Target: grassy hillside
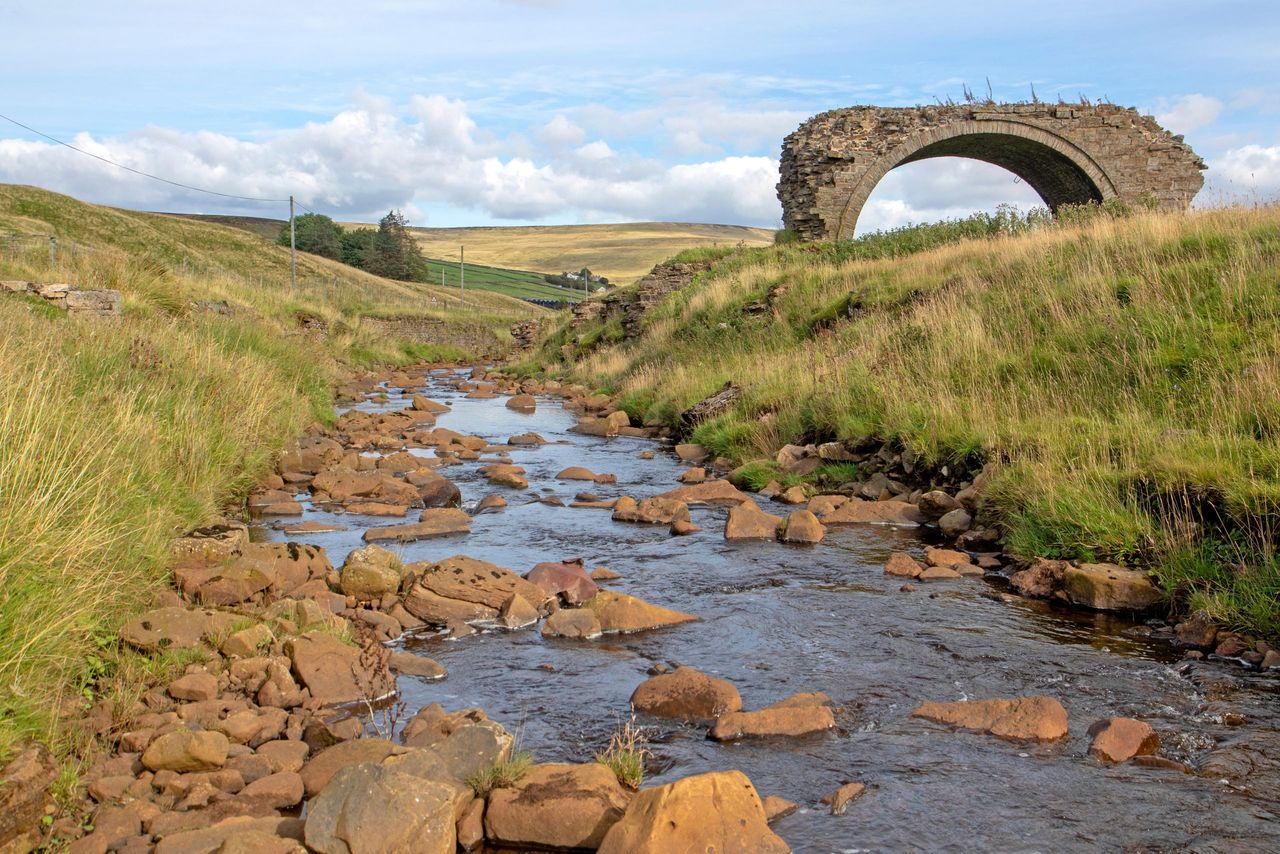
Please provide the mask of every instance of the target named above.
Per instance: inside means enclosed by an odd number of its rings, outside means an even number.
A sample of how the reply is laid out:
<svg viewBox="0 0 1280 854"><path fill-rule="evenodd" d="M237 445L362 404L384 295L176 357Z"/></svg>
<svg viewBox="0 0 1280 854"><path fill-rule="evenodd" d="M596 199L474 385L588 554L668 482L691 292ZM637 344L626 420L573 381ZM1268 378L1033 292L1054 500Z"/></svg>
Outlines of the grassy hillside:
<svg viewBox="0 0 1280 854"><path fill-rule="evenodd" d="M468 261L500 267L551 273L581 270L584 266L618 284L627 284L644 275L656 264L686 249L703 246L758 246L773 243L772 230L736 226L678 223L627 223L594 225L456 228L411 228L427 256L439 258L456 258L460 244L464 245Z"/></svg>
<svg viewBox="0 0 1280 854"><path fill-rule="evenodd" d="M559 343L600 339L599 329L560 334L543 351L544 367L626 392L627 407L637 416L674 424L680 411L733 379L746 390L737 411L698 430L695 439L740 461L769 455L784 442L874 436L903 443L931 462L992 460L997 466L986 496L988 510L1008 524L1007 548L1021 555L1111 559L1151 567L1171 597L1246 629L1275 635L1280 629L1280 566L1275 557L1280 506L1280 208L1218 210L1182 216L1145 215L1038 228L1017 236L964 241L895 258L874 259L911 245L910 235L824 246L798 245L736 252L651 314L644 337L592 352L574 366L557 365ZM771 311L747 311L748 304L765 300Z"/></svg>
<svg viewBox="0 0 1280 854"><path fill-rule="evenodd" d="M547 283L542 273L491 266L479 263L467 263L467 285L478 290L500 294L523 300L534 299L572 302L581 298L582 294ZM170 214L176 217L225 225L251 232L273 243L287 221L264 218L208 215ZM428 258L429 284L440 285L442 271L445 278L445 288L456 293L458 281L457 261ZM374 228L367 224L344 224L345 228ZM454 246L449 251L456 257L458 247Z"/></svg>
<svg viewBox="0 0 1280 854"><path fill-rule="evenodd" d="M131 669L182 663L174 659L131 659L106 651L119 625L148 601L168 572L167 547L174 536L202 524L261 478L279 447L311 421L331 417L331 387L345 363L393 363L465 356L456 347L409 344L385 339L361 321L365 313L417 312L439 317L484 339L497 340L505 324L542 310L523 302L491 294L469 293L465 302L436 289L388 282L318 259L303 259L298 289L289 286L287 253L252 235L226 227L99 207L33 188L0 186L0 278L118 288L124 293L125 316L120 323L71 320L39 299L0 294L0 544L0 736L0 758L20 739L41 736L65 751L73 745L74 721L103 689ZM330 333L323 338L301 333L298 314L325 319ZM49 262L48 234L59 237L58 262Z"/></svg>
<svg viewBox="0 0 1280 854"><path fill-rule="evenodd" d="M536 299L557 302L575 302L583 298L582 291L564 288L547 282L541 273L493 267L467 262L465 272L465 285L467 289L475 288L524 300ZM459 264L455 261L445 261L427 258L429 281L440 284L443 274L446 290L457 293L459 278Z"/></svg>
<svg viewBox="0 0 1280 854"><path fill-rule="evenodd" d="M17 235L36 239L32 247L51 234L58 236L68 257L72 248L121 253L138 260L145 259L162 269L174 292L189 291L201 299L224 299L272 313L306 304L327 317L354 319L366 314L406 313L491 324L496 328L544 312L528 303L479 290L459 300L456 291L434 285L398 282L367 274L343 264L303 253L298 255L298 289L292 292L288 286L289 250L241 229L171 215L142 213L86 204L58 194L24 186L0 185L0 236Z"/></svg>

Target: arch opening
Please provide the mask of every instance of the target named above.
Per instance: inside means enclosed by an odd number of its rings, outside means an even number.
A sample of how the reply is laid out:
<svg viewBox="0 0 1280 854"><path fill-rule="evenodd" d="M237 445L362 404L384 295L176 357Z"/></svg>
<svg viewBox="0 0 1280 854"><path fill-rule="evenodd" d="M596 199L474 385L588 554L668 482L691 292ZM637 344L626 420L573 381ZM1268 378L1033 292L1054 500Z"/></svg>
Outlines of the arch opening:
<svg viewBox="0 0 1280 854"><path fill-rule="evenodd" d="M861 208L853 237L906 226L961 219L983 212L992 214L1011 207L1024 214L1047 206L1044 200L1024 179L1009 170L977 159L947 156L915 161L895 167L878 182Z"/></svg>
<svg viewBox="0 0 1280 854"><path fill-rule="evenodd" d="M1103 191L1078 164L1065 154L1047 145L1024 137L997 133L967 133L925 145L899 162L897 166L939 157L961 157L983 161L1002 168L1016 175L1035 191L1052 211L1069 204L1101 203L1104 199Z"/></svg>

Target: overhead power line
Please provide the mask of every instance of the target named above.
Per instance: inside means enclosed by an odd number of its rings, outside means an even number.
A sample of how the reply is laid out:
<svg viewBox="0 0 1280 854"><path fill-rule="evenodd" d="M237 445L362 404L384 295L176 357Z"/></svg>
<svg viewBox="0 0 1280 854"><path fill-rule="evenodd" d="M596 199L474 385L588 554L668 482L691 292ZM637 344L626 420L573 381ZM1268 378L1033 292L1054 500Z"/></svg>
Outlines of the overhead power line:
<svg viewBox="0 0 1280 854"><path fill-rule="evenodd" d="M130 167L77 147L0 113L0 118L41 137L79 153L132 173L173 186L218 197L256 202L283 203L289 202L290 198L277 198L255 197L220 192L199 187L168 179Z"/></svg>

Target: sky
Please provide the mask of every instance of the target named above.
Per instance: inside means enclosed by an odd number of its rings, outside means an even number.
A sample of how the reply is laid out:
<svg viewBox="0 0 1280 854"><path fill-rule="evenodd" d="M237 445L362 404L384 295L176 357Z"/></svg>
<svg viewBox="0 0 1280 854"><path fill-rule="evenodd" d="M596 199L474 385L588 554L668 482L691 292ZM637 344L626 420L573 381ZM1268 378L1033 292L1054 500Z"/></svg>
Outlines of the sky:
<svg viewBox="0 0 1280 854"><path fill-rule="evenodd" d="M294 195L307 208L342 220L375 221L389 209L402 209L414 225L457 226L662 220L779 227L781 212L775 189L782 138L816 112L851 105L910 106L991 93L999 100L1103 99L1142 110L1185 138L1210 165L1198 205L1280 199L1280 4L1273 0L1076 0L1069 4L990 2L963 4L926 0L815 2L612 0L382 0L196 4L127 0L118 3L0 0L0 113L62 141L141 171L227 194L279 199ZM0 182L33 184L95 202L139 209L282 217L288 206L210 196L138 177L0 120ZM859 220L860 232L957 216L1009 202L1028 209L1040 200L1011 173L976 161L943 157L895 169L878 186Z"/></svg>

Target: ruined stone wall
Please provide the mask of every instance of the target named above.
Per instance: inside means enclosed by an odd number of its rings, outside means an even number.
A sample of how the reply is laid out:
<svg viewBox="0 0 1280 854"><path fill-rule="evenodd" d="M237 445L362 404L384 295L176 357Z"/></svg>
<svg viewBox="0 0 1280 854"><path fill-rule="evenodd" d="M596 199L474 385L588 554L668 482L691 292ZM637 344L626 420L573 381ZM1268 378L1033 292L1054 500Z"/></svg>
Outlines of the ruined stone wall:
<svg viewBox="0 0 1280 854"><path fill-rule="evenodd" d="M1041 195L1052 210L1062 205L1117 199L1134 202L1152 199L1160 210L1184 210L1203 184L1204 163L1183 140L1160 127L1152 117L1111 104L975 104L897 108L861 106L825 112L804 123L783 142L778 194L783 206L784 225L809 240L852 236L860 211L876 184L897 165L940 156L959 156L983 160L1013 171Z"/></svg>
<svg viewBox="0 0 1280 854"><path fill-rule="evenodd" d="M689 284L696 274L710 268L710 262L658 264L633 286L614 290L604 296L583 301L573 305L571 326L576 330L592 320L602 319L606 322L618 318L628 338L635 337L640 333L645 316L669 294Z"/></svg>
<svg viewBox="0 0 1280 854"><path fill-rule="evenodd" d="M64 310L71 316L84 317L117 318L121 315L122 307L121 293L117 290L99 289L83 289L66 283L42 283L22 281L1 281L0 291L36 296L55 306Z"/></svg>

